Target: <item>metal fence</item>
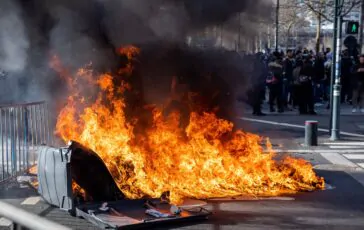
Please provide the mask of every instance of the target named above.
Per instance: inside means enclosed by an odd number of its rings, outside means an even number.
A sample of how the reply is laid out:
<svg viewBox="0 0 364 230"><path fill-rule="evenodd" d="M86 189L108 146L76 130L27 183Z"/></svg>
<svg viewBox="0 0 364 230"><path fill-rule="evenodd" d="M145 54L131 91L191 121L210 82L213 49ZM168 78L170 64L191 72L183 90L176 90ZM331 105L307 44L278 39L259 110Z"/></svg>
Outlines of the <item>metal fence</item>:
<svg viewBox="0 0 364 230"><path fill-rule="evenodd" d="M49 111L47 103L43 102L35 102L37 103L32 103L0 106L0 131L1 135L0 140L0 182L2 182L12 178L22 173L31 167L36 164L37 155L36 157L37 148L45 144L50 145L54 142L51 130Z"/></svg>

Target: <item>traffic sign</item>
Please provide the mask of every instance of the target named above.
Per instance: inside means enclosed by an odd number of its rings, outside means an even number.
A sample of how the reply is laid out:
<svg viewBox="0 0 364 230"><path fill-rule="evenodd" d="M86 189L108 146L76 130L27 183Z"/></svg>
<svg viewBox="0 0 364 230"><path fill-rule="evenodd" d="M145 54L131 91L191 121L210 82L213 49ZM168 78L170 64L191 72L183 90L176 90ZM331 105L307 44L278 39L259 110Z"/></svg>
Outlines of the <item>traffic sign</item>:
<svg viewBox="0 0 364 230"><path fill-rule="evenodd" d="M359 22L357 21L349 21L348 23L347 21L347 25L346 32L348 34L358 34L359 32Z"/></svg>

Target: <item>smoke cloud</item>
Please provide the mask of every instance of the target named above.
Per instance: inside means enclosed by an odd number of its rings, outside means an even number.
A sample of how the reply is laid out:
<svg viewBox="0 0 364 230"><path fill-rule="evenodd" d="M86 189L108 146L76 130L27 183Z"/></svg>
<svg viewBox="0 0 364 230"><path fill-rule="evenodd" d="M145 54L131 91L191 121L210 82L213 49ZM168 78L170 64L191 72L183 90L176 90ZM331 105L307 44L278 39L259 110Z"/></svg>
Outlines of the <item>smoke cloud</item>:
<svg viewBox="0 0 364 230"><path fill-rule="evenodd" d="M10 77L2 85L14 85L11 91L0 97L5 101L26 101L45 100L54 98L57 92L62 93L63 89L58 76L49 68L49 60L51 55L56 54L71 73L91 62L94 69L100 71L112 71L119 65L120 61L116 49L127 44L135 44L145 49L144 60L150 60L173 50L175 46L170 44L185 44L187 34L200 30L208 26L224 23L241 11L248 18L266 17L269 6L266 0L176 0L60 0L2 0L0 4L0 68L10 72ZM220 72L224 69L234 70L234 76L243 74L236 58L229 58L223 60L235 60L231 63L221 62L228 66L220 66ZM153 66L147 70L153 72L165 65L161 62L157 66ZM187 61L186 55L182 58L173 59L177 62L192 63ZM205 55L199 63L215 62L207 59ZM249 24L247 20L243 26L248 28ZM173 69L168 74L181 71ZM186 52L185 48L178 52ZM203 65L193 65L198 67Z"/></svg>
<svg viewBox="0 0 364 230"><path fill-rule="evenodd" d="M27 60L27 51L29 47L28 37L27 37L24 26L23 19L21 16L21 12L15 2L11 0L2 0L0 3L0 68L6 71L17 72L21 71L25 68Z"/></svg>

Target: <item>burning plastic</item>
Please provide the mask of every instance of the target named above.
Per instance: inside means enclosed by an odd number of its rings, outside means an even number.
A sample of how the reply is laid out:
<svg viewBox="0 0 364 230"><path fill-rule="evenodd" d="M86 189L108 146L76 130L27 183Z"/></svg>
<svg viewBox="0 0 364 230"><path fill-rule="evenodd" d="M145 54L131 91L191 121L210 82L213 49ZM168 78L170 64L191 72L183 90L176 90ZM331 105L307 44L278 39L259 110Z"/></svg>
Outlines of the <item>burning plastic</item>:
<svg viewBox="0 0 364 230"><path fill-rule="evenodd" d="M181 203L184 198L195 198L199 199L236 196L242 195L261 196L272 196L303 191L310 191L324 188L324 180L316 175L311 164L302 159L297 159L286 157L280 160L274 160L275 154L267 141L268 153L264 152L260 144L261 139L259 136L241 131L233 131L233 123L218 118L213 112L189 111L187 128L182 127L180 121L182 113L177 110L165 115L162 109L155 106L153 110L147 109L142 110L132 119L128 119L126 113L128 106L125 96L132 87L122 79L132 77L133 69L128 65L118 72L122 75L102 74L98 76L89 69L81 69L74 78L69 80L72 94L68 99L67 104L60 113L57 124L57 132L65 141L74 140L96 152L105 164L120 190L127 198L134 199L146 197L158 198L167 193L172 204ZM96 99L85 95L88 86L99 88L99 93ZM137 53L137 49L127 49L129 58L134 58ZM145 122L143 132L138 132L137 126L141 121ZM150 120L143 120L146 114L150 114Z"/></svg>

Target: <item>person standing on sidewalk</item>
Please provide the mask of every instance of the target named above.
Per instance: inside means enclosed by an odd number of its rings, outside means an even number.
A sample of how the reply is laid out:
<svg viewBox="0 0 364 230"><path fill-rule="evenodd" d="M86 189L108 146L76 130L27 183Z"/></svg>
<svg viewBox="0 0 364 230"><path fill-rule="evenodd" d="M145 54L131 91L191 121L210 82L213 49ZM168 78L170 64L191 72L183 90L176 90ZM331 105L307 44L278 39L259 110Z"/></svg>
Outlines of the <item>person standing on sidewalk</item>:
<svg viewBox="0 0 364 230"><path fill-rule="evenodd" d="M308 56L303 62L302 66L298 69L296 69L294 74L298 85L297 90L297 94L299 107L299 111L300 115L308 114L312 115L316 115L316 112L314 110L314 103L312 82L313 70L312 62Z"/></svg>
<svg viewBox="0 0 364 230"><path fill-rule="evenodd" d="M293 51L291 50L287 50L287 55L284 61L284 70L283 77L284 75L283 82L283 97L282 95L283 100L283 104L285 108L285 109L290 110L288 107L289 102L292 96L292 84L293 72L295 65L293 57Z"/></svg>
<svg viewBox="0 0 364 230"><path fill-rule="evenodd" d="M353 108L352 112L354 113L358 111L356 110L360 109L361 112L364 113L364 55L361 55L359 61L359 63L356 69L355 77L353 83Z"/></svg>
<svg viewBox="0 0 364 230"><path fill-rule="evenodd" d="M324 93L323 84L324 86L323 82L325 78L325 63L324 56L322 53L318 53L314 63L314 69L313 78L314 98L314 102L317 103L322 102L321 100L323 97Z"/></svg>
<svg viewBox="0 0 364 230"><path fill-rule="evenodd" d="M271 75L270 79L266 79L269 86L269 96L270 112L275 112L274 105L276 101L277 105L279 114L280 113L284 112L282 100L283 90L283 63L282 58L279 53L276 52L274 55L275 57L275 61L269 63L268 68L269 66L270 75Z"/></svg>
<svg viewBox="0 0 364 230"><path fill-rule="evenodd" d="M341 63L341 83L342 87L341 96L341 103L345 103L351 101L351 95L353 90L351 90L351 84L350 80L353 78L351 77L354 65L352 58L349 55L349 54L348 50L344 50L343 53Z"/></svg>
<svg viewBox="0 0 364 230"><path fill-rule="evenodd" d="M331 108L330 107L330 103L329 103L331 88L330 89L331 83L331 77L332 61L331 57L328 55L326 56L325 67L325 77L323 81L324 87L324 94L323 99L328 102L326 108L327 109Z"/></svg>
<svg viewBox="0 0 364 230"><path fill-rule="evenodd" d="M292 100L293 108L294 108L299 105L299 92L300 88L299 77L300 72L303 65L303 61L299 59L297 59L295 63L295 67L293 71L293 76L292 93Z"/></svg>

